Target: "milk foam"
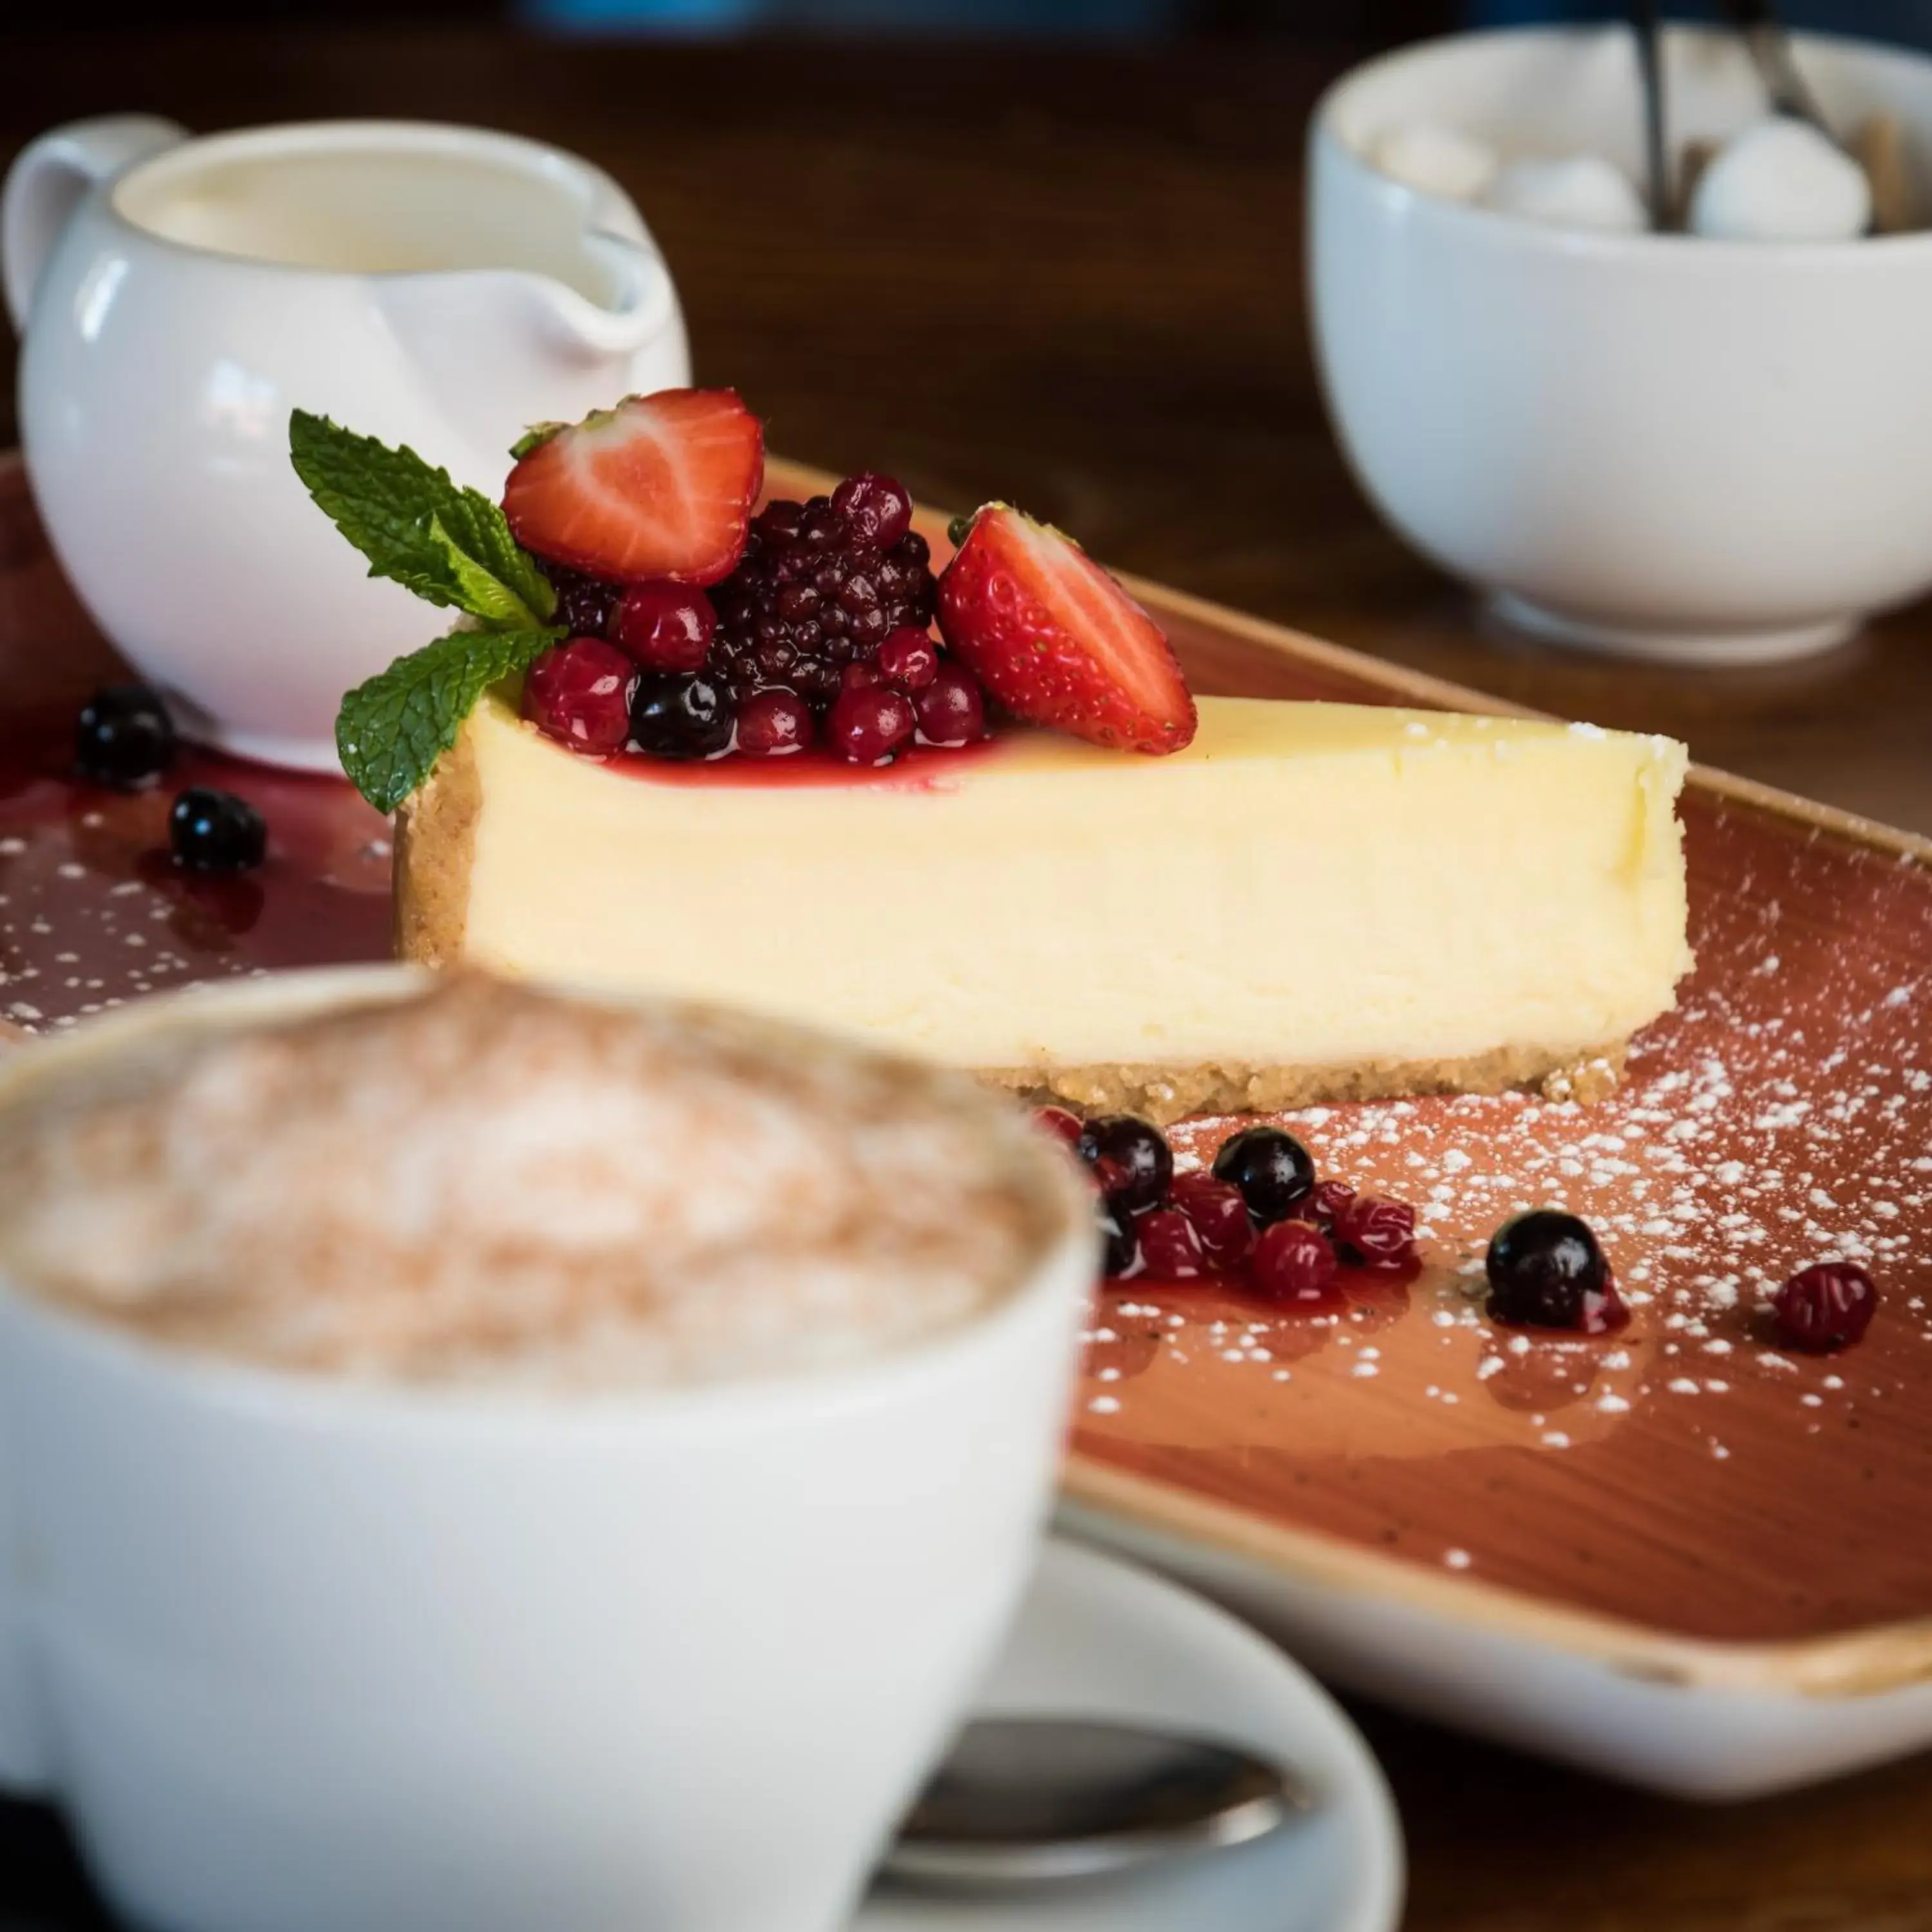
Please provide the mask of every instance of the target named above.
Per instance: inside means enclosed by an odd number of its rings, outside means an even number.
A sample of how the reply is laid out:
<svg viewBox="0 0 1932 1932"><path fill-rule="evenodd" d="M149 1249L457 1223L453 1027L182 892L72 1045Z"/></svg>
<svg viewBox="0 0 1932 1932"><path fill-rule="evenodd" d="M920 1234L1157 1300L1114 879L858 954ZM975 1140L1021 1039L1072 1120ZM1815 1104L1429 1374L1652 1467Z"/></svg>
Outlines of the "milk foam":
<svg viewBox="0 0 1932 1932"><path fill-rule="evenodd" d="M392 1379L626 1385L718 1380L878 1354L968 1322L1018 1286L1065 1217L1066 1177L1013 1109L956 1076L740 1016L684 1006L613 1007L464 974L406 999L241 1027L172 1023L116 1052L71 1056L0 1112L0 1256L32 1291L166 1341L274 1366Z"/></svg>

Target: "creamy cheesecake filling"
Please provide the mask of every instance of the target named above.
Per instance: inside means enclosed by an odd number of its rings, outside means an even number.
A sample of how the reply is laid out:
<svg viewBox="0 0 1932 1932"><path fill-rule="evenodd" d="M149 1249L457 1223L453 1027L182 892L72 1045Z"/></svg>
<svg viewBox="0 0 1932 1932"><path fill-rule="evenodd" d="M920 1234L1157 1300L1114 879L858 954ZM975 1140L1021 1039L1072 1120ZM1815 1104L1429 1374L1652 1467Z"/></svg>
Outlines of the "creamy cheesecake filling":
<svg viewBox="0 0 1932 1932"><path fill-rule="evenodd" d="M399 938L408 956L724 1000L857 1032L1042 1090L1174 1088L1176 1112L1350 1094L1516 1084L1604 1059L1664 1009L1689 962L1682 841L1673 810L1686 754L1670 740L1534 722L1365 707L1206 698L1194 744L1169 758L1133 758L1026 731L932 779L889 772L842 784L667 782L580 759L545 740L493 698L406 815L399 844Z"/></svg>

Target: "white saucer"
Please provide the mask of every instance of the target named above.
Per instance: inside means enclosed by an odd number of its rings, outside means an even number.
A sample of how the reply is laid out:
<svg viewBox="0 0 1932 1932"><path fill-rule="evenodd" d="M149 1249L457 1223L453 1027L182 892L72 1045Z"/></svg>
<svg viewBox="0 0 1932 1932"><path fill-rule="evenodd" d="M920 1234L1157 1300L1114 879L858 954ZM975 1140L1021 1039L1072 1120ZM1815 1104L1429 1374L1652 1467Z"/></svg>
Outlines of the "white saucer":
<svg viewBox="0 0 1932 1932"><path fill-rule="evenodd" d="M1057 1541L1049 1544L1009 1647L979 1700L981 1712L1108 1717L1163 1723L1250 1744L1292 1764L1317 1796L1313 1814L1257 1845L1183 1859L1142 1877L1097 1882L993 1903L882 1889L862 1909L852 1932L1393 1932L1402 1900L1404 1856L1395 1810L1378 1765L1346 1717L1298 1666L1248 1628L1183 1588L1112 1558Z"/></svg>

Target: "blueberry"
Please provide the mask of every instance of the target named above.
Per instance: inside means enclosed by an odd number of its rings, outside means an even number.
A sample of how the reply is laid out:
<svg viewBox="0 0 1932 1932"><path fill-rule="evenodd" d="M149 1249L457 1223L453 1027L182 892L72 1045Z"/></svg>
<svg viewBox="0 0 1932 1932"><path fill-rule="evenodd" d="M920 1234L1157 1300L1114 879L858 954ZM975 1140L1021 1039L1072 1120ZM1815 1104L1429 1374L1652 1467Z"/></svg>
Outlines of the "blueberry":
<svg viewBox="0 0 1932 1932"><path fill-rule="evenodd" d="M1485 1266L1490 1289L1487 1311L1493 1319L1506 1323L1568 1329L1586 1328L1593 1300L1601 1300L1610 1280L1609 1268L1593 1232L1582 1219L1558 1210L1539 1209L1516 1216L1498 1228L1489 1244Z"/></svg>
<svg viewBox="0 0 1932 1932"><path fill-rule="evenodd" d="M1257 1126L1238 1132L1226 1142L1216 1156L1212 1170L1214 1177L1238 1188L1256 1221L1264 1225L1286 1220L1312 1192L1317 1176L1314 1162L1305 1148L1292 1136L1277 1128Z"/></svg>
<svg viewBox="0 0 1932 1932"><path fill-rule="evenodd" d="M175 800L170 814L170 840L176 862L187 869L207 873L250 869L261 864L266 854L266 830L264 820L254 808L238 796L211 788L193 787L182 791Z"/></svg>
<svg viewBox="0 0 1932 1932"><path fill-rule="evenodd" d="M82 780L118 790L139 789L160 776L172 760L176 742L172 724L158 694L142 685L124 685L100 689L82 709L76 724L75 768Z"/></svg>
<svg viewBox="0 0 1932 1932"><path fill-rule="evenodd" d="M1089 1121L1076 1142L1076 1151L1091 1166L1105 1198L1113 1205L1130 1214L1156 1206L1165 1198L1174 1172L1172 1150L1157 1128L1134 1116L1119 1114Z"/></svg>
<svg viewBox="0 0 1932 1932"><path fill-rule="evenodd" d="M640 750L652 755L670 759L699 759L718 756L730 748L735 722L735 712L724 686L702 674L645 675L639 679L631 712L631 736Z"/></svg>

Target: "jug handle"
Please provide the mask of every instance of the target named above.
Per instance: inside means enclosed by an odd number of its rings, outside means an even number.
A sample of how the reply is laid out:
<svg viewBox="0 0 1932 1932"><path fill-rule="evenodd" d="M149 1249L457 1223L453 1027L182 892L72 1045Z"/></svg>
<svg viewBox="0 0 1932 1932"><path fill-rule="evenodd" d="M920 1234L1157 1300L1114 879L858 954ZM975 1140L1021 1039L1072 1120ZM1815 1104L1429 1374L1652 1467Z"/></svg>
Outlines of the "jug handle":
<svg viewBox="0 0 1932 1932"><path fill-rule="evenodd" d="M172 122L148 115L100 116L68 124L36 138L20 152L8 172L0 196L0 272L6 303L16 332L23 332L41 272L60 234L87 191L139 160L187 140L187 130Z"/></svg>

